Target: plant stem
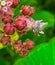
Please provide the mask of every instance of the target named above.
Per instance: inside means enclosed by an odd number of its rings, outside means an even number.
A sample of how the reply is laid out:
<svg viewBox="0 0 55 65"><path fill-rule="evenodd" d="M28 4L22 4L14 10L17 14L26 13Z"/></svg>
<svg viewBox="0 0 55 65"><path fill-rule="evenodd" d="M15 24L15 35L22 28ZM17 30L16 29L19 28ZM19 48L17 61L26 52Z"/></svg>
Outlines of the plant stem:
<svg viewBox="0 0 55 65"><path fill-rule="evenodd" d="M13 50L12 50L8 47L6 47L6 48L9 53L11 57L14 57L14 53Z"/></svg>

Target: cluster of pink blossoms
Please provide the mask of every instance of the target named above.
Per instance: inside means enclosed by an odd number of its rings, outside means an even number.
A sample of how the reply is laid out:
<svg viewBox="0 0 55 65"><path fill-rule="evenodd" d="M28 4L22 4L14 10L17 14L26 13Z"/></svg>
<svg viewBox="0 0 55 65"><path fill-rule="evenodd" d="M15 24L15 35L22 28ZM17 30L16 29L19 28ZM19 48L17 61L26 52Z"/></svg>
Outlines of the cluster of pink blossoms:
<svg viewBox="0 0 55 65"><path fill-rule="evenodd" d="M32 18L31 17L34 13L35 11L33 7L29 6L23 6L21 10L21 14L14 20L13 15L14 15L12 9L13 8L17 8L15 7L19 6L20 2L19 0L0 0L0 18L2 19L2 23L4 23L3 29L4 31L4 33L0 41L2 44L6 46L6 45L11 44L13 48L13 49L17 51L18 54L19 52L19 55L23 56L27 56L29 52L29 50L32 50L33 49L35 45L33 41L28 39L24 42L23 42L20 40L18 40L19 35L20 36L24 36L22 35L28 34L26 33L30 30L32 30L35 35L42 34L44 34L43 30L42 32L42 27L46 25L47 23L42 22L42 20L38 20L36 21Z"/></svg>

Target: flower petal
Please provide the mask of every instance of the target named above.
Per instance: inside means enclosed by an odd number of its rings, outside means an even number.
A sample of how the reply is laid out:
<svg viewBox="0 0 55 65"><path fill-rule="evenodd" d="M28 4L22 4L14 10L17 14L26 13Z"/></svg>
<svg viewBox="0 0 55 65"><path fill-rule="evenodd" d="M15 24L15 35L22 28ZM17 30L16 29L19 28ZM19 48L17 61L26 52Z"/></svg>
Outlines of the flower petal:
<svg viewBox="0 0 55 65"><path fill-rule="evenodd" d="M8 10L8 8L6 6L1 9L5 12L9 11Z"/></svg>
<svg viewBox="0 0 55 65"><path fill-rule="evenodd" d="M45 34L44 33L42 30L38 32L41 34Z"/></svg>
<svg viewBox="0 0 55 65"><path fill-rule="evenodd" d="M11 6L12 4L12 2L11 1L7 1L7 6Z"/></svg>
<svg viewBox="0 0 55 65"><path fill-rule="evenodd" d="M8 10L6 14L13 16L14 14L11 8L8 7Z"/></svg>
<svg viewBox="0 0 55 65"><path fill-rule="evenodd" d="M45 22L47 23L42 22L41 24L40 22L40 28L41 28L47 25L49 23Z"/></svg>
<svg viewBox="0 0 55 65"><path fill-rule="evenodd" d="M3 11L0 11L0 18L4 17L3 16Z"/></svg>

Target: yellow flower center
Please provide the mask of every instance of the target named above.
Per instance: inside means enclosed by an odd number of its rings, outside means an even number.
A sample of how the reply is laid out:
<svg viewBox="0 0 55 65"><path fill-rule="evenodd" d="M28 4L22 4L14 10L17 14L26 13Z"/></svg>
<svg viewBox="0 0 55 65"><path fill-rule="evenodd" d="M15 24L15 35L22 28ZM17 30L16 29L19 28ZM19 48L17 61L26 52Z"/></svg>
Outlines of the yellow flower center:
<svg viewBox="0 0 55 65"><path fill-rule="evenodd" d="M1 1L0 5L1 4L3 6L7 5L6 4L6 2L5 1Z"/></svg>

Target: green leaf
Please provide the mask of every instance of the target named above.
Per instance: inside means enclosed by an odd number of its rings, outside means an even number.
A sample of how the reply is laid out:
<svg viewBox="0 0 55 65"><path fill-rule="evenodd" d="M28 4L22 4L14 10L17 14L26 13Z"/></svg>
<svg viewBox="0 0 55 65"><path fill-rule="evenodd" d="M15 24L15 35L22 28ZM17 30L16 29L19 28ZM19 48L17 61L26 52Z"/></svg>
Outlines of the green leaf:
<svg viewBox="0 0 55 65"><path fill-rule="evenodd" d="M7 54L7 52L6 48L2 48L4 49L0 49L0 56L3 55Z"/></svg>
<svg viewBox="0 0 55 65"><path fill-rule="evenodd" d="M47 27L51 27L54 26L54 15L47 11L43 11L45 10L37 12L33 15L33 18L36 20L43 20L43 22L48 22L48 23Z"/></svg>
<svg viewBox="0 0 55 65"><path fill-rule="evenodd" d="M18 7L14 9L14 18L15 18L20 14L21 6L19 7L18 5Z"/></svg>
<svg viewBox="0 0 55 65"><path fill-rule="evenodd" d="M0 65L10 65L10 63L0 58Z"/></svg>
<svg viewBox="0 0 55 65"><path fill-rule="evenodd" d="M23 42L27 39L33 40L35 43L37 45L42 43L45 42L45 35L42 35L38 36L37 34L36 37L32 31L29 31L27 34L27 35L22 36L21 39Z"/></svg>
<svg viewBox="0 0 55 65"><path fill-rule="evenodd" d="M47 43L41 44L37 46L36 46L34 50L32 50L28 56L17 60L14 64L15 65L19 65L17 64L22 65L55 65L55 37L53 38Z"/></svg>

